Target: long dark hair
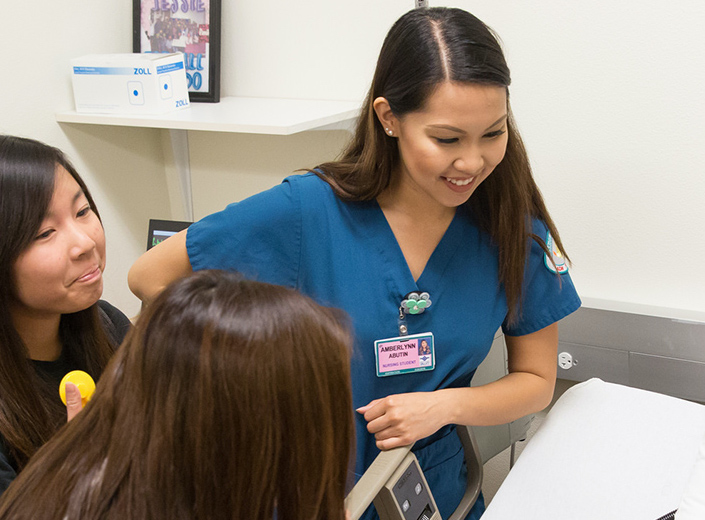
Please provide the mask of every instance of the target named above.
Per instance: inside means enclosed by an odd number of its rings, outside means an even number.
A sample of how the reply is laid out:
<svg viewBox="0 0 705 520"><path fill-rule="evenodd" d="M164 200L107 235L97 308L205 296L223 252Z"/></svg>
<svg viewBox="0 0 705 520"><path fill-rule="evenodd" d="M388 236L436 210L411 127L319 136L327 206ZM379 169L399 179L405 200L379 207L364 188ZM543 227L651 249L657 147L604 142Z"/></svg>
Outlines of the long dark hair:
<svg viewBox="0 0 705 520"><path fill-rule="evenodd" d="M426 101L438 85L447 81L508 87L511 83L510 72L497 37L481 20L459 8L439 8L414 9L405 14L392 26L382 46L371 86L362 108L354 136L339 160L319 165L314 171L328 182L340 197L347 200L372 200L389 186L399 162L398 140L387 137L377 118L372 103L379 97L385 97L397 119L423 108ZM531 237L546 250L545 237L533 236L531 218L538 218L546 224L558 248L563 250L560 237L534 181L526 151L508 105L508 144L504 158L489 177L479 186L467 203L480 227L490 235L498 246L500 280L506 292L510 321L516 320L520 313L522 283Z"/></svg>
<svg viewBox="0 0 705 520"><path fill-rule="evenodd" d="M354 436L349 368L350 338L339 313L322 307L296 291L279 286L245 280L235 273L203 270L173 283L146 309L108 366L88 406L41 450L3 496L0 519L116 519L131 518L209 520L247 518L269 520L275 516L283 520L343 520L347 468Z"/></svg>
<svg viewBox="0 0 705 520"><path fill-rule="evenodd" d="M11 455L19 468L23 467L31 455L54 434L66 420L66 411L58 397L58 388L38 376L28 357L28 351L14 326L10 309L15 295L14 267L19 255L29 246L39 230L53 195L56 169L61 165L74 178L83 191L93 211L98 214L93 200L85 184L61 150L34 140L0 134L0 247L0 432ZM76 365L97 379L114 351L104 330L95 304L87 309L62 316L59 333L65 353Z"/></svg>

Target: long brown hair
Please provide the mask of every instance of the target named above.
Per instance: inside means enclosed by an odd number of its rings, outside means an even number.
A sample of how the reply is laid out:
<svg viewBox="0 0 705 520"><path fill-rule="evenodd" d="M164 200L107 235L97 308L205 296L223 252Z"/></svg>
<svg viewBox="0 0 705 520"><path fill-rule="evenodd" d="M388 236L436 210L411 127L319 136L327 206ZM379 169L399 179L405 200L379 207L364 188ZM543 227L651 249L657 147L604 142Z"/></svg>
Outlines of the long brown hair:
<svg viewBox="0 0 705 520"><path fill-rule="evenodd" d="M92 210L98 215L96 206L84 182L70 162L60 150L35 140L0 134L0 247L0 432L11 455L21 470L31 455L53 435L66 420L66 410L59 399L56 386L38 376L28 356L27 349L15 328L10 309L15 297L14 267L18 258L35 237L45 216L53 194L56 168L61 165L74 178L83 191ZM98 378L115 350L102 327L97 303L87 309L62 316L59 332L65 354L79 368Z"/></svg>
<svg viewBox="0 0 705 520"><path fill-rule="evenodd" d="M473 15L461 9L439 8L414 9L401 17L390 30L381 49L371 87L362 108L354 136L339 160L322 164L312 171L330 183L337 195L346 200L372 200L389 186L400 159L397 141L388 137L377 119L372 103L379 97L385 97L397 119L423 108L426 101L440 83L448 81L501 86L507 88L511 82L509 69L497 38L485 24ZM531 237L546 250L545 237L538 237L532 233L532 218L538 218L546 224L558 248L563 250L562 242L533 177L526 151L508 105L508 143L505 157L467 202L481 228L491 236L499 249L499 276L506 292L510 321L516 320L520 314L522 286Z"/></svg>
<svg viewBox="0 0 705 520"><path fill-rule="evenodd" d="M176 519L272 519L275 513L280 520L343 519L347 467L353 439L352 408L349 371L350 339L336 312L324 308L291 289L242 279L239 275L221 271L201 271L170 285L145 312L108 366L89 405L37 454L4 495L0 512L1 519L121 519L125 518Z"/></svg>

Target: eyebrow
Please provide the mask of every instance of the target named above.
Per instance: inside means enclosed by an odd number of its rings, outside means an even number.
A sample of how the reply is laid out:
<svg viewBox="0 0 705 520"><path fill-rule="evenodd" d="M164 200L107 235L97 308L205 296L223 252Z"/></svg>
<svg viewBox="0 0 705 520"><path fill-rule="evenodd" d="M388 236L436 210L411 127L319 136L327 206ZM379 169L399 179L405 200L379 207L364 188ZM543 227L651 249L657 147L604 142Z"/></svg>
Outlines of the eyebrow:
<svg viewBox="0 0 705 520"><path fill-rule="evenodd" d="M463 129L458 128L451 125L439 124L434 125L428 125L429 128L440 129L444 129L456 132L462 134L467 134ZM506 120L509 114L505 114L499 118L499 119L489 126L486 130L488 130L496 126L500 123Z"/></svg>
<svg viewBox="0 0 705 520"><path fill-rule="evenodd" d="M84 196L85 194L81 188L79 188L79 189L75 194L72 199L71 203L74 204L82 197L80 196ZM45 215L45 218L49 218L54 216L53 212L48 210Z"/></svg>

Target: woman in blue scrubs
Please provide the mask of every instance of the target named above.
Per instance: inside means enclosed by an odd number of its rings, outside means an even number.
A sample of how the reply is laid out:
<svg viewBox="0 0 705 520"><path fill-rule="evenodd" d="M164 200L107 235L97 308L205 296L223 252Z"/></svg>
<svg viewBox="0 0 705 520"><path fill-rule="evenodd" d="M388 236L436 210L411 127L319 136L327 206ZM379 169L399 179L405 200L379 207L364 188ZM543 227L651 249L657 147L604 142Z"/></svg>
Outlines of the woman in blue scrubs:
<svg viewBox="0 0 705 520"><path fill-rule="evenodd" d="M319 165L313 172L287 178L282 184L211 215L147 253L130 269L130 288L147 302L171 280L192 270L219 268L236 270L256 279L296 288L323 304L345 309L353 321L356 351L352 360L353 401L357 411L356 473L362 474L380 451L412 443L444 519L460 503L467 475L454 425L499 425L545 408L552 398L556 375L557 322L581 305L568 273L560 239L532 176L527 155L512 118L508 101L509 71L500 46L490 30L474 16L460 9L432 8L411 11L397 21L383 43L373 81L352 140L340 160ZM502 326L509 356L509 375L491 384L470 388L471 377L490 349L495 332ZM485 506L479 500L468 517L479 518ZM418 353L423 340L432 354Z"/></svg>

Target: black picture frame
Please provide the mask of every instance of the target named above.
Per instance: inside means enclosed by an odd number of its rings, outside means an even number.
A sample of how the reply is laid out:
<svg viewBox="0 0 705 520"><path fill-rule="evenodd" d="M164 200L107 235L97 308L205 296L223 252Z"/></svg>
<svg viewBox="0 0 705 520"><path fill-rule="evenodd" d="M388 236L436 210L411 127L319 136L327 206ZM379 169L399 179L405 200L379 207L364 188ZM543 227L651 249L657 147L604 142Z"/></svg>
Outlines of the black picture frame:
<svg viewBox="0 0 705 520"><path fill-rule="evenodd" d="M187 77L189 85L189 98L191 102L209 102L216 103L220 101L221 12L221 0L133 0L133 53L152 52L184 52Z"/></svg>

